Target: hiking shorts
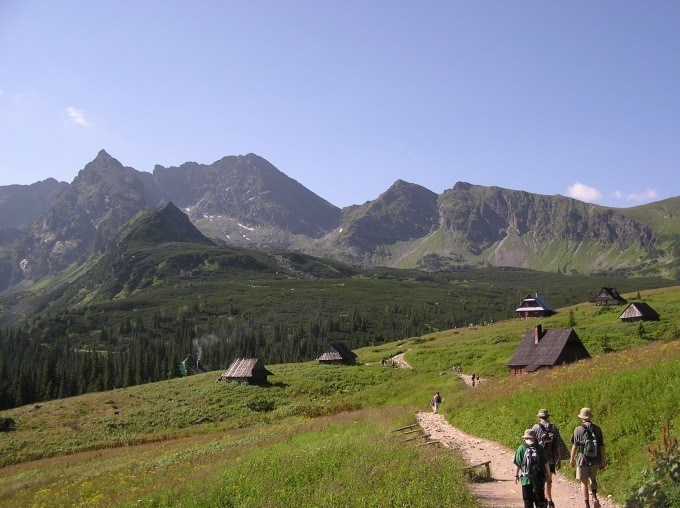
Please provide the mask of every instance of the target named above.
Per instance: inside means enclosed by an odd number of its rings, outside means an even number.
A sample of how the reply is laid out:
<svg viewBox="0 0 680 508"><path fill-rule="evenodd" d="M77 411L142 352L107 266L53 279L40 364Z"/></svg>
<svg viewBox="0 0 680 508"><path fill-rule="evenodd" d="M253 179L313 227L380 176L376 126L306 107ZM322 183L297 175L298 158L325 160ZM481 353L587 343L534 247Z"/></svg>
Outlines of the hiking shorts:
<svg viewBox="0 0 680 508"><path fill-rule="evenodd" d="M576 468L576 479L581 481L590 479L591 481L596 482L596 477L598 469L598 464L589 465L585 464Z"/></svg>

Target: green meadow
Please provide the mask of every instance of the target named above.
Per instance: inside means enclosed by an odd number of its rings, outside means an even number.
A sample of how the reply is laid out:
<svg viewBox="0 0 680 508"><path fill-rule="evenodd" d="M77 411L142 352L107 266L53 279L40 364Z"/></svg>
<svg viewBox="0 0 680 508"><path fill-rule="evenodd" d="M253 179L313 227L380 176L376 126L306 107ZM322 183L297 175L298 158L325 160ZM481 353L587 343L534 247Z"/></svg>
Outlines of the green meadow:
<svg viewBox="0 0 680 508"><path fill-rule="evenodd" d="M608 466L602 475L601 491L621 502L632 492L650 458L645 449L659 439L662 424L669 421L676 437L680 418L680 287L642 291L641 297L661 314L661 320L641 325L619 323L618 316L624 308L602 309L585 304L559 310L558 315L538 321L517 319L435 333L357 350L359 365L349 367L323 366L313 362L269 365L271 386L261 387L218 382L214 372L21 407L0 412L0 416L17 421L16 430L0 434L0 506L173 506L206 507L350 506L477 507L468 492L459 455L439 446L418 447L416 442L401 442L391 430L413 423L415 411L426 410L430 395L437 389L444 395L443 411L451 423L471 433L515 447L523 430L534 423L537 410L547 406L567 439L577 422L578 409L589 405L605 432ZM511 380L505 366L525 332L540 322L546 328L566 327L571 321L594 359ZM467 389L450 368L456 363L487 378L480 388ZM383 367L379 360L403 351L412 371Z"/></svg>

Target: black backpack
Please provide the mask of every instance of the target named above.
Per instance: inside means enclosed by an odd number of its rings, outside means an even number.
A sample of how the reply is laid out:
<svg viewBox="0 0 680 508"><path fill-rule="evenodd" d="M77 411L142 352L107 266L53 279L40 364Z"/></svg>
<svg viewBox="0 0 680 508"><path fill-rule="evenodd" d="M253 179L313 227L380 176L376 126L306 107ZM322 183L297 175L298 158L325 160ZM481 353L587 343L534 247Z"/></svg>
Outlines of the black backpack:
<svg viewBox="0 0 680 508"><path fill-rule="evenodd" d="M536 478L540 470L540 464L538 452L537 448L534 446L527 446L525 452L522 463L521 467L521 471L523 476L533 477Z"/></svg>
<svg viewBox="0 0 680 508"><path fill-rule="evenodd" d="M588 426L582 425L585 431L584 436L582 443L582 452L583 456L591 462L598 457L598 443L597 438L593 430Z"/></svg>
<svg viewBox="0 0 680 508"><path fill-rule="evenodd" d="M555 439L555 435L554 428L553 424L549 423L546 427L539 423L542 433L541 431L540 441L545 450L548 457L555 457L557 449Z"/></svg>

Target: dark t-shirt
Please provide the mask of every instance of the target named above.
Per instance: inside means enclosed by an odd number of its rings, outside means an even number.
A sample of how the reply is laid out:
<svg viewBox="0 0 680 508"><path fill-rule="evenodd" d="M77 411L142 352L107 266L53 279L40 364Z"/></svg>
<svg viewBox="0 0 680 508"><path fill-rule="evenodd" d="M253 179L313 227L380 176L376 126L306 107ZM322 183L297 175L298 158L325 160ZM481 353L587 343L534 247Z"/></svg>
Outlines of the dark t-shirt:
<svg viewBox="0 0 680 508"><path fill-rule="evenodd" d="M579 451L577 459L577 466L600 464L602 457L602 450L605 445L602 431L599 426L589 422L585 422L582 424L575 428L573 435L571 439L571 444L575 444L579 447ZM586 439L586 427L590 429L594 434L597 441L597 458L588 458L583 455L583 444Z"/></svg>
<svg viewBox="0 0 680 508"><path fill-rule="evenodd" d="M537 423L532 428L536 434L537 437L540 444L545 448L549 463L554 465L563 458L561 451L565 448L557 426L549 422L546 427L541 423ZM548 430L553 433L553 440L551 448L552 454L548 453L550 448L546 442Z"/></svg>

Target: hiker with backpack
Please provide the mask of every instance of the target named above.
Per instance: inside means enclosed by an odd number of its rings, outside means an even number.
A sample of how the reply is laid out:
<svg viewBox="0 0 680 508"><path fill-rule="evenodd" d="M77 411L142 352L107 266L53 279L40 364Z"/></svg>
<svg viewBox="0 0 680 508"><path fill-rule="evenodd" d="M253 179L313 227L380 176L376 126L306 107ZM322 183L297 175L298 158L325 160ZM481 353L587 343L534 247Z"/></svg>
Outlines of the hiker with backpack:
<svg viewBox="0 0 680 508"><path fill-rule="evenodd" d="M592 508L601 508L597 493L598 486L596 477L598 468L603 470L605 466L604 440L602 430L596 425L591 422L592 410L586 407L581 409L578 416L582 421L582 425L575 428L571 441L572 445L570 459L570 467L577 467L576 477L580 482L580 489L586 508L591 508L588 492L588 484L590 484L593 503Z"/></svg>
<svg viewBox="0 0 680 508"><path fill-rule="evenodd" d="M514 463L516 467L515 474L515 483L521 484L524 508L545 508L546 504L544 493L544 485L549 469L548 460L544 449L538 442L536 434L532 429L526 429L523 435L524 442L518 448L515 454Z"/></svg>
<svg viewBox="0 0 680 508"><path fill-rule="evenodd" d="M551 422L549 422L550 414L547 409L540 409L537 415L539 419L539 423L535 424L532 428L536 435L538 441L543 447L546 453L549 469L546 477L545 488L545 496L548 508L556 508L552 498L552 476L561 465L561 461L569 458L569 451L560 435L558 427Z"/></svg>
<svg viewBox="0 0 680 508"><path fill-rule="evenodd" d="M443 400L439 392L436 392L436 393L431 400L431 405L433 412L433 413L437 413L438 411L439 406Z"/></svg>

